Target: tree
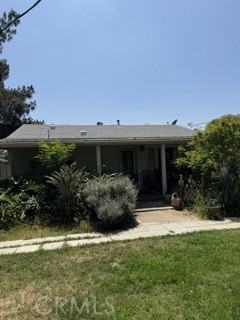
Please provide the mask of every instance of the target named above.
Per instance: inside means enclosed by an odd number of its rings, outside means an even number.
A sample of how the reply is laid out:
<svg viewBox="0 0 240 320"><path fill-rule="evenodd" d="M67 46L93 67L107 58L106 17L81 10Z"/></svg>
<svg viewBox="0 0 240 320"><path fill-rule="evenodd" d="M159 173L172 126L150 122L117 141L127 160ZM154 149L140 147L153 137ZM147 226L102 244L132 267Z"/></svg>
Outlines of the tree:
<svg viewBox="0 0 240 320"><path fill-rule="evenodd" d="M9 74L9 66L6 60L0 60L0 138L4 138L14 131L24 123L42 123L42 121L34 120L29 116L29 113L34 110L35 110L36 104L35 100L31 100L35 92L33 86L24 86L16 88L5 88L4 81L8 78Z"/></svg>
<svg viewBox="0 0 240 320"><path fill-rule="evenodd" d="M35 110L36 102L32 98L35 92L33 86L19 86L15 89L11 88L6 88L4 82L9 76L10 69L8 64L6 60L0 60L0 138L4 138L14 131L24 123L41 123L44 121L33 120L29 115L30 111ZM0 53L2 53L3 43L11 40L16 33L16 27L20 22L20 18L24 16L41 2L41 0L37 0L29 9L18 15L12 8L7 14L5 11L0 19Z"/></svg>
<svg viewBox="0 0 240 320"><path fill-rule="evenodd" d="M22 13L18 14L17 12L12 9L7 13L5 11L0 19L0 52L1 54L2 50L3 43L12 40L13 35L17 34L16 33L16 26L20 23L20 19L37 6L41 1L42 0L37 0L32 6Z"/></svg>
<svg viewBox="0 0 240 320"><path fill-rule="evenodd" d="M181 150L184 155L177 160L178 165L187 167L192 169L196 179L200 181L204 181L204 185L206 193L209 197L214 191L214 196L218 198L219 201L224 207L226 211L229 215L234 208L236 197L240 191L240 114L236 115L225 115L217 119L212 120L206 127L204 131L198 132L188 144L187 148Z"/></svg>
<svg viewBox="0 0 240 320"><path fill-rule="evenodd" d="M43 142L39 144L39 153L35 158L39 163L51 173L58 170L64 165L69 164L70 161L71 163L71 159L76 148L76 144L66 144L66 145L57 140L55 140L49 143L47 143Z"/></svg>

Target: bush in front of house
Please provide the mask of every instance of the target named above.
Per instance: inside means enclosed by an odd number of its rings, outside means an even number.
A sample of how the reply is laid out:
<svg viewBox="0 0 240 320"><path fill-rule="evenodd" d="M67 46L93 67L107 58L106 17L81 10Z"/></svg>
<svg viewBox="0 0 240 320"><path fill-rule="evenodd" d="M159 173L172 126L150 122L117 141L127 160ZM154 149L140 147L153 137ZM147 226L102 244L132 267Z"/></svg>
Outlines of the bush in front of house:
<svg viewBox="0 0 240 320"><path fill-rule="evenodd" d="M8 229L22 223L27 224L33 224L37 221L49 225L68 224L72 225L88 219L92 222L94 226L104 227L105 229L132 225L135 220L134 214L137 196L137 189L128 177L116 174L105 175L98 177L93 177L82 170L78 170L72 166L65 165L59 170L54 172L49 176L41 179L33 178L21 178L18 180L11 179L6 185L2 184L0 192L0 229Z"/></svg>
<svg viewBox="0 0 240 320"><path fill-rule="evenodd" d="M76 144L65 144L57 140L55 140L48 143L44 142L41 142L39 146L39 152L37 156L35 156L35 160L40 163L45 170L50 173L59 170L62 166L73 163L73 159L72 158L76 148Z"/></svg>
<svg viewBox="0 0 240 320"><path fill-rule="evenodd" d="M102 179L101 177L93 179L87 183L83 191L83 195L85 196L85 200L90 214L91 221L100 225L105 228L112 228L121 226L125 226L134 222L134 213L136 204L137 196L137 190L135 186L129 178L121 175L118 175L113 178L109 179L108 178Z"/></svg>
<svg viewBox="0 0 240 320"><path fill-rule="evenodd" d="M44 208L45 202L45 189L43 184L38 181L21 178L17 180L12 179L7 181L4 185L2 182L2 186L6 186L0 190L0 229L8 229L15 225L22 223L29 222L33 220L37 215L41 214Z"/></svg>
<svg viewBox="0 0 240 320"><path fill-rule="evenodd" d="M22 201L19 195L7 195L3 193L0 197L0 229L8 229L15 225L24 221L26 217L25 212Z"/></svg>
<svg viewBox="0 0 240 320"><path fill-rule="evenodd" d="M208 202L211 198L217 201L227 216L233 216L240 214L240 203L237 199L240 191L240 132L240 114L234 115L229 114L213 120L207 124L203 131L197 131L190 142L183 148L179 148L180 156L176 162L182 170L191 169L195 180L200 184L203 195Z"/></svg>
<svg viewBox="0 0 240 320"><path fill-rule="evenodd" d="M82 188L88 176L88 174L81 169L77 169L73 166L63 165L59 171L54 171L51 175L46 177L47 178L46 182L52 186L51 193L52 203L50 206L53 212L57 212L59 218L63 218L63 221L71 222L74 217L80 217L81 213L80 211L83 211L82 200Z"/></svg>

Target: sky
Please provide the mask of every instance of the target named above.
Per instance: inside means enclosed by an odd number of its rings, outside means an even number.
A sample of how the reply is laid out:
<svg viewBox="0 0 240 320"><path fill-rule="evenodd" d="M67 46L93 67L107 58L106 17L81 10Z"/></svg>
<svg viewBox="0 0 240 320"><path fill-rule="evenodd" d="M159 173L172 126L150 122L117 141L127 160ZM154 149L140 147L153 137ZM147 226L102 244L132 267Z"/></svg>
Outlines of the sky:
<svg viewBox="0 0 240 320"><path fill-rule="evenodd" d="M204 123L228 113L235 114L240 113L240 0L50 0L43 0L36 8L23 18L17 29L17 34L11 42L5 44L1 58L7 59L11 72L6 86L13 87L20 85L33 85L36 92L34 98L38 104L36 110L31 114L33 118L54 124L94 124L98 121L108 124L116 124L116 119L120 120L121 124L166 124L178 119L177 124L185 126L189 123ZM0 15L11 8L18 12L22 12L35 2L33 0L0 0Z"/></svg>

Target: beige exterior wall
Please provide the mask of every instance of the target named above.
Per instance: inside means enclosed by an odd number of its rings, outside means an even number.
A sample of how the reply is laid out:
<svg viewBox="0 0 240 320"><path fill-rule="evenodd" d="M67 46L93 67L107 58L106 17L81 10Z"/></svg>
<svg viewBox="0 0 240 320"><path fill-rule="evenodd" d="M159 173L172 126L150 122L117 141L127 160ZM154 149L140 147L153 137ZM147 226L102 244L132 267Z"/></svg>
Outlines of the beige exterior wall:
<svg viewBox="0 0 240 320"><path fill-rule="evenodd" d="M31 172L31 163L34 158L37 154L39 149L35 148L20 148L18 149L12 149L8 150L8 160L10 164L11 162L12 171L12 175L15 176L21 176Z"/></svg>
<svg viewBox="0 0 240 320"><path fill-rule="evenodd" d="M101 164L102 172L111 172L113 173L118 172L122 172L122 163L121 154L122 150L126 150L129 149L134 150L135 160L135 168L136 174L143 170L148 170L148 150L145 146L144 151L140 151L140 146L129 146L121 145L115 146L112 145L108 146L100 146L101 152ZM82 147L77 147L74 158L76 160L77 164L80 168L84 166L91 170L96 170L97 166L96 159L96 146L80 146Z"/></svg>
<svg viewBox="0 0 240 320"><path fill-rule="evenodd" d="M96 147L94 146L80 146L82 147L77 146L74 156L74 159L77 163L77 167L79 168L86 167L86 169L92 170L96 170Z"/></svg>
<svg viewBox="0 0 240 320"><path fill-rule="evenodd" d="M117 146L101 146L101 158L102 168L102 172L121 172L120 153L120 148Z"/></svg>
<svg viewBox="0 0 240 320"><path fill-rule="evenodd" d="M154 144L150 145L144 145L106 145L100 146L101 156L101 169L102 173L107 172L122 172L122 151L125 150L130 149L134 151L135 174L140 188L144 186L146 178L149 173L153 172L161 166L161 162L159 150L161 150L161 144ZM32 161L38 152L38 148L18 148L8 150L9 160L12 166L12 176L21 176L33 172L35 174L39 174L39 170L37 166L32 172L31 164ZM97 163L96 146L77 146L74 156L74 159L77 163L78 168L87 167L85 168L93 171L97 171ZM166 147L176 147L176 145L172 146L166 144ZM177 151L174 150L174 159ZM161 172L158 178L161 181ZM153 149L150 152L149 149Z"/></svg>
<svg viewBox="0 0 240 320"><path fill-rule="evenodd" d="M144 150L140 152L140 146L128 146L120 145L118 146L101 146L101 156L102 172L122 172L122 167L121 154L122 150L130 149L134 150L135 160L136 174L138 175L139 183L141 183L141 172L148 169L148 146L144 146ZM31 163L34 158L38 152L38 148L20 148L18 149L9 149L8 154L8 159L12 166L12 174L15 176L20 176L31 172ZM74 160L76 161L79 168L85 167L90 170L96 170L97 166L96 161L96 146L77 146L74 156Z"/></svg>
<svg viewBox="0 0 240 320"><path fill-rule="evenodd" d="M31 163L36 155L38 154L38 148L21 148L17 149L8 149L8 160L11 164L12 170L12 176L20 176L31 173L32 171L31 167ZM82 147L77 147L74 156L74 160L76 161L79 168L85 167L90 170L96 170L96 146L84 146ZM33 170L34 175L39 173L39 169L38 167Z"/></svg>
<svg viewBox="0 0 240 320"><path fill-rule="evenodd" d="M121 153L122 150L130 149L134 149L136 168L136 172L137 174L137 169L138 155L137 157L138 147L136 146L120 146L122 145L116 146L111 145L109 146L100 146L101 152L101 164L102 172L110 172L114 173L118 172L122 172L122 168ZM77 164L80 168L84 166L91 170L96 170L97 166L96 159L96 146L80 146L82 147L77 147L74 158L76 160Z"/></svg>

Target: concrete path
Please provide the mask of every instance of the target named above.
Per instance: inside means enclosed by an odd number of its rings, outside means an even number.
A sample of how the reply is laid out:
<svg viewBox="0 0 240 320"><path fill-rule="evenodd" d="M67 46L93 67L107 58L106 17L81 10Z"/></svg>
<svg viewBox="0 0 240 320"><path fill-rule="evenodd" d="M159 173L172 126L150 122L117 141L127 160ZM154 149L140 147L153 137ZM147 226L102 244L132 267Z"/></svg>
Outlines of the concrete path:
<svg viewBox="0 0 240 320"><path fill-rule="evenodd" d="M201 220L187 213L173 210L155 210L157 211L141 212L137 213L138 226L132 229L111 233L95 233L77 234L65 236L52 237L23 240L0 242L0 255L28 252L34 252L40 250L52 250L61 248L65 246L73 247L78 246L82 246L88 244L95 244L115 241L130 240L140 238L162 236L172 234L178 234L206 230L216 230L240 228L240 218L225 219L224 221L219 221Z"/></svg>

